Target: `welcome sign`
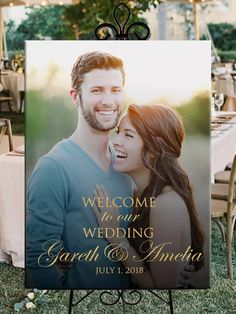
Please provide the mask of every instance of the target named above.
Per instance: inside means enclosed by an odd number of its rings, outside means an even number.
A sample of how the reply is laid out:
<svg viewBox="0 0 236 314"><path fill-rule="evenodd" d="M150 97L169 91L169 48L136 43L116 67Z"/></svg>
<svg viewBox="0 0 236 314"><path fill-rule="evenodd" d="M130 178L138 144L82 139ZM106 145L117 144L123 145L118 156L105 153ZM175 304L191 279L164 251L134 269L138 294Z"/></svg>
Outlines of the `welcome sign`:
<svg viewBox="0 0 236 314"><path fill-rule="evenodd" d="M210 220L209 197L209 107L211 54L209 42L148 42L36 41L26 43L27 64L26 153L27 196L26 221L26 286L47 289L118 289L209 288L209 230ZM186 272L190 273L190 279L186 281Z"/></svg>

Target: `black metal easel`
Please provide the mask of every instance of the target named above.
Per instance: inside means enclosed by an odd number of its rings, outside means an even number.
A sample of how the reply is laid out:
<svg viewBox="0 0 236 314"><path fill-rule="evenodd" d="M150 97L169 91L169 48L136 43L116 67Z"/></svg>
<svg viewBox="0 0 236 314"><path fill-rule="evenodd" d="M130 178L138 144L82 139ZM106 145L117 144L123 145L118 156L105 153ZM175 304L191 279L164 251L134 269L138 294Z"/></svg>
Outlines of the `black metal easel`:
<svg viewBox="0 0 236 314"><path fill-rule="evenodd" d="M142 301L143 297L141 293L142 290L106 290L101 292L99 296L100 300L101 303L106 306L111 306L117 304L120 300L122 304L123 314L125 314L125 304L134 306L138 304ZM94 292L99 290L92 289L94 290L92 290L87 291L87 292L83 297L73 303L74 294L74 290L70 290L69 299L69 303L68 314L72 314L72 308L76 306L89 296ZM163 302L169 305L170 310L170 314L174 314L173 306L172 291L173 290L168 290L168 299L170 300L166 300L153 290L146 290L144 291L148 291ZM116 299L110 302L108 302L104 300L104 296L108 295L109 296L113 296L113 293L117 293ZM133 295L137 298L131 301L133 302L128 301L125 297L125 296L126 291L127 292L131 295Z"/></svg>
<svg viewBox="0 0 236 314"><path fill-rule="evenodd" d="M97 26L95 30L95 35L98 40L110 40L108 39L115 40L148 40L150 36L150 30L148 26L144 23L142 22L134 22L127 26L128 21L130 18L130 11L129 7L125 4L124 3L120 3L114 8L113 17L117 26L117 27L114 25L110 23L102 23ZM119 17L118 12L119 10L123 11L126 15L126 19L121 24L119 21ZM136 27L141 27L144 31L145 29L145 34L141 35L134 31L132 34L132 29L138 28ZM100 33L101 30L107 30L108 32L106 36L102 37Z"/></svg>
<svg viewBox="0 0 236 314"><path fill-rule="evenodd" d="M98 25L95 30L95 35L98 40L110 40L108 39L117 40L148 40L150 36L150 29L145 23L141 22L135 22L126 27L128 21L130 17L130 10L128 6L124 3L120 3L114 8L113 17L118 27L110 23L103 23ZM125 313L125 305L136 305L140 303L144 296L141 293L142 290L105 290L100 293L99 297L101 303L106 306L111 306L121 301L123 310L123 313ZM79 304L93 293L100 290L90 289L92 290L87 290L86 289L87 293L77 301L73 302L74 296L74 290L70 290L69 301L68 314L72 314L72 308ZM170 314L174 314L173 308L172 291L168 289L168 300L166 300L158 294L155 290L150 290L148 289L144 291L148 291L163 302L169 305L170 310ZM127 15L126 19L123 23L119 23L118 10L125 10ZM137 27L141 27L145 30L145 34L141 36L138 33L134 32L131 35L131 29ZM113 296L113 293L117 295L114 301L108 302L104 299L104 296ZM107 29L109 31L105 37L100 36L100 31L103 29ZM127 300L125 296L126 292L131 296L137 297L131 301L133 302Z"/></svg>

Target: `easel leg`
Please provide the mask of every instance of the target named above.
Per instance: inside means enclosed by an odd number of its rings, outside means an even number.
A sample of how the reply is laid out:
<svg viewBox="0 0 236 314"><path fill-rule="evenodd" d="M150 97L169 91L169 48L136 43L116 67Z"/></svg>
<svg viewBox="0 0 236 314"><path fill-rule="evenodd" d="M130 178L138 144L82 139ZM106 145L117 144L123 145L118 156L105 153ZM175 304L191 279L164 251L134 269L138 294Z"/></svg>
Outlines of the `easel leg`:
<svg viewBox="0 0 236 314"><path fill-rule="evenodd" d="M172 291L170 290L168 290L169 295L169 299L170 313L173 314L174 314L173 305L172 295Z"/></svg>
<svg viewBox="0 0 236 314"><path fill-rule="evenodd" d="M68 314L71 314L72 313L72 309L73 297L73 290L70 290L69 301L69 303Z"/></svg>
<svg viewBox="0 0 236 314"><path fill-rule="evenodd" d="M91 290L87 291L87 293L81 298L75 302L73 304L74 290L70 290L69 301L68 314L72 314L72 307L76 306L77 305L81 302L91 294L96 290Z"/></svg>

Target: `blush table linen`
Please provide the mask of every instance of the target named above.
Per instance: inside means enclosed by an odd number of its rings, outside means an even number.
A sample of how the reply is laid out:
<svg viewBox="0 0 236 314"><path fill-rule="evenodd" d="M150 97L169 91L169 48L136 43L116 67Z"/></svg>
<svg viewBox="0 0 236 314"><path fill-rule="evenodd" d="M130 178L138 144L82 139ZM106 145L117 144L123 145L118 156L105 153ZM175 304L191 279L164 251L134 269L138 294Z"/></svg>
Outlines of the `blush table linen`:
<svg viewBox="0 0 236 314"><path fill-rule="evenodd" d="M4 155L0 155L0 262L12 262L13 266L24 268L24 218L25 214L24 209L24 156L19 156L3 154Z"/></svg>

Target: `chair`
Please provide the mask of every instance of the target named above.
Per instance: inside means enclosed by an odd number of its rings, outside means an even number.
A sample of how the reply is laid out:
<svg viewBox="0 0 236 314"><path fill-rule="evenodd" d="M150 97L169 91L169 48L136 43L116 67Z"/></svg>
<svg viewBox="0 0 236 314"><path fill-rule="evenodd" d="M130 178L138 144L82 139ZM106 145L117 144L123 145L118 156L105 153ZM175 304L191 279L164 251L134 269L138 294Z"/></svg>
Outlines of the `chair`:
<svg viewBox="0 0 236 314"><path fill-rule="evenodd" d="M232 96L227 96L226 100L223 106L223 111L236 111L236 96L234 96L230 95Z"/></svg>
<svg viewBox="0 0 236 314"><path fill-rule="evenodd" d="M231 171L227 171L230 175L228 184L216 183L211 185L211 215L212 219L216 222L219 227L224 240L226 241L227 268L228 276L233 280L233 272L232 259L231 244L234 232L234 245L236 251L236 234L234 230L235 221L236 217L236 185L234 184L236 177L236 154L235 154L233 162ZM222 221L226 218L226 229Z"/></svg>
<svg viewBox="0 0 236 314"><path fill-rule="evenodd" d="M13 149L13 139L12 132L11 123L9 119L1 118L0 119L0 145L1 143L1 142L3 138L3 137L7 130L9 146L9 151L12 151Z"/></svg>
<svg viewBox="0 0 236 314"><path fill-rule="evenodd" d="M22 113L23 101L24 103L25 95L25 91L20 91L20 106L19 113Z"/></svg>
<svg viewBox="0 0 236 314"><path fill-rule="evenodd" d="M236 73L231 73L231 76L233 80L234 84L234 95L236 92Z"/></svg>
<svg viewBox="0 0 236 314"><path fill-rule="evenodd" d="M229 183L230 177L230 171L226 170L227 171L220 171L218 172L214 175L215 183L221 183L225 184ZM235 184L236 182L236 177L235 179ZM232 168L231 169L232 171Z"/></svg>
<svg viewBox="0 0 236 314"><path fill-rule="evenodd" d="M232 162L231 162L226 165L224 170L227 171L231 171L232 167Z"/></svg>
<svg viewBox="0 0 236 314"><path fill-rule="evenodd" d="M228 184L229 182L230 176L230 172L232 168L233 162L229 162L225 167L224 171L220 171L216 173L215 173L214 177L215 183L219 183Z"/></svg>
<svg viewBox="0 0 236 314"><path fill-rule="evenodd" d="M5 101L8 105L9 111L12 112L11 103L13 100L12 96L11 98L10 95L10 94L8 90L4 90L0 92L0 112L1 110L1 106Z"/></svg>

